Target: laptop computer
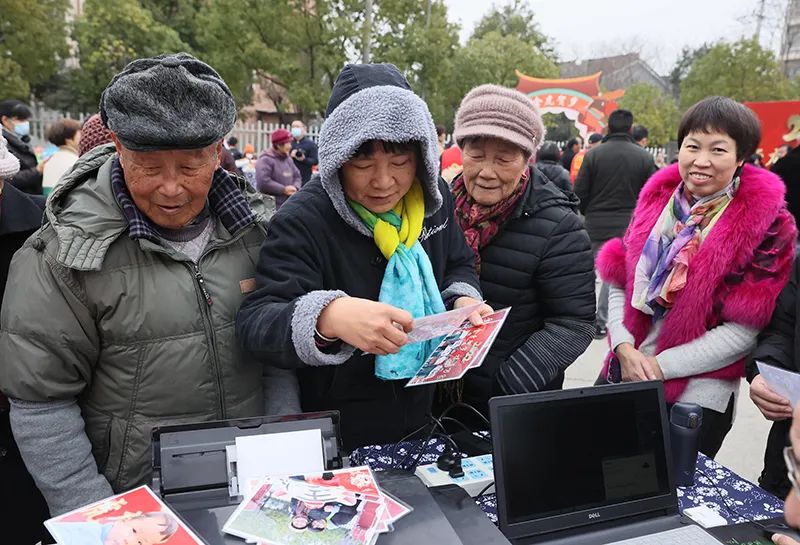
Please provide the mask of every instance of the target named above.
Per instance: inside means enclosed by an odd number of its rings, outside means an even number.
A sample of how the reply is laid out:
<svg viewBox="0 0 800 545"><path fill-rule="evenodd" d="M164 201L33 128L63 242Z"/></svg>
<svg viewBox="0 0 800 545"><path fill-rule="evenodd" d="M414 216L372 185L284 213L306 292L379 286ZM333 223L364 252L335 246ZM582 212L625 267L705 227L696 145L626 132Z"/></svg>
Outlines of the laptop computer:
<svg viewBox="0 0 800 545"><path fill-rule="evenodd" d="M493 398L489 403L492 432L499 526L504 535L515 545L539 544L558 545L604 544L622 542L628 544L669 542L668 538L675 535L684 540L677 543L719 544L712 536L680 515L672 470L668 422L662 383L658 381L582 388Z"/></svg>

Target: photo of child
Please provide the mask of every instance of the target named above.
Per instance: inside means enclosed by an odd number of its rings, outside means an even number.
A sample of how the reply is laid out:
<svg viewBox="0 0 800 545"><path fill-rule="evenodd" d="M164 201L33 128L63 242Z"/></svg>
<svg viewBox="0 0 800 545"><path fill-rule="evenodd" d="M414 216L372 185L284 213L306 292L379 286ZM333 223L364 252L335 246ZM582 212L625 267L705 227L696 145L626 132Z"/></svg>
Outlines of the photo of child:
<svg viewBox="0 0 800 545"><path fill-rule="evenodd" d="M166 543L178 530L178 522L171 514L162 512L148 512L130 516L101 519L96 522L53 522L50 526L50 531L58 534L60 542L73 543L79 543L87 545L154 545Z"/></svg>
<svg viewBox="0 0 800 545"><path fill-rule="evenodd" d="M60 545L199 545L203 542L184 524L169 509L146 485L130 491L114 496L46 521L45 526Z"/></svg>

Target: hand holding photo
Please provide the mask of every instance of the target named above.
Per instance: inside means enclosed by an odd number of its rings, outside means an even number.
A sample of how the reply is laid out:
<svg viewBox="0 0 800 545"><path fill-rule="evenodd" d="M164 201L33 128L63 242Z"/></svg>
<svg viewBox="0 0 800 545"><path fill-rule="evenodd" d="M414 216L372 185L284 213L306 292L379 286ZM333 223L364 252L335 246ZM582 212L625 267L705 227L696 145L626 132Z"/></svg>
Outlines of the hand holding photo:
<svg viewBox="0 0 800 545"><path fill-rule="evenodd" d="M475 368L481 365L504 323L510 309L510 307L483 317L484 325L480 326L472 326L469 322L465 322L453 332L446 336L434 350L416 374L406 385L406 387L460 379L469 369Z"/></svg>
<svg viewBox="0 0 800 545"><path fill-rule="evenodd" d="M484 304L481 302L469 306L456 309L446 312L428 316L414 320L412 331L408 333L408 343L421 342L448 334L452 332L464 323L464 322L472 313L480 308Z"/></svg>

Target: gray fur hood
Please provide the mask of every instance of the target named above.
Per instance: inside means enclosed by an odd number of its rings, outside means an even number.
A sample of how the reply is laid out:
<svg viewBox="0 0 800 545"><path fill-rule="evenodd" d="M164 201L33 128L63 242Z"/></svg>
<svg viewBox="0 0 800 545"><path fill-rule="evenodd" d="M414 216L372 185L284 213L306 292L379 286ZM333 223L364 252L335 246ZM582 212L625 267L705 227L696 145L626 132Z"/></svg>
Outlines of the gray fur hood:
<svg viewBox="0 0 800 545"><path fill-rule="evenodd" d="M319 140L319 173L322 185L338 214L349 225L366 236L373 236L348 204L339 177L339 170L363 143L372 140L399 142L419 142L422 158L422 165L418 165L418 173L425 195L425 217L431 217L442 205L442 196L438 190L439 164L436 130L430 113L424 101L412 92L395 86L373 86L357 92L336 107L323 125Z"/></svg>

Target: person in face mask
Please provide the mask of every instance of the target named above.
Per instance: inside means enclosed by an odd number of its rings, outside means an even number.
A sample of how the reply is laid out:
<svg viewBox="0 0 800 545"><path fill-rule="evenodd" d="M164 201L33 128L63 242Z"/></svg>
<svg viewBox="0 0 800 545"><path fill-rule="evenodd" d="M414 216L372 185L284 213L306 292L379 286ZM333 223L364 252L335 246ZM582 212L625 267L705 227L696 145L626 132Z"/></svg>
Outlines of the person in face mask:
<svg viewBox="0 0 800 545"><path fill-rule="evenodd" d="M302 183L308 182L312 175L312 167L318 163L318 153L317 144L310 138L306 134L306 128L303 122L299 120L295 120L291 126L292 143L290 155L301 174Z"/></svg>
<svg viewBox="0 0 800 545"><path fill-rule="evenodd" d="M7 181L25 193L42 195L42 185L44 162L39 163L30 142L30 121L32 113L29 107L20 101L16 100L5 100L0 103L0 123L2 127L2 134L8 144L9 151L20 160L20 172Z"/></svg>

